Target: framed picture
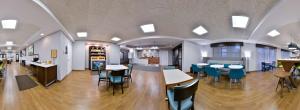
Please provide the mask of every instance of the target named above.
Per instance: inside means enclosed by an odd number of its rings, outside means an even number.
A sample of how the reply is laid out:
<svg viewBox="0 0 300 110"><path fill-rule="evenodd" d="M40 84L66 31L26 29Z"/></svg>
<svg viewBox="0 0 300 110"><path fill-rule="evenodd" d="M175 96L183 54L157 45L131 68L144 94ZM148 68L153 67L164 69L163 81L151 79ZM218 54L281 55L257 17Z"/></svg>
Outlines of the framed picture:
<svg viewBox="0 0 300 110"><path fill-rule="evenodd" d="M34 54L34 45L31 45L27 48L28 56L33 56Z"/></svg>
<svg viewBox="0 0 300 110"><path fill-rule="evenodd" d="M57 50L56 49L52 49L51 52L51 58L57 58Z"/></svg>

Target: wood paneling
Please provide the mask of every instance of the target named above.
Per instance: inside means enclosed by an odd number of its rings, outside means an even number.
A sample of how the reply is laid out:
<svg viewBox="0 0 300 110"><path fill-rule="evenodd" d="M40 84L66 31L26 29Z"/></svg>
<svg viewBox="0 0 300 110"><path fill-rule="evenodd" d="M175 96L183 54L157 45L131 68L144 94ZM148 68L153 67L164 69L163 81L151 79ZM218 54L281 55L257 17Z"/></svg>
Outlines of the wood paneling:
<svg viewBox="0 0 300 110"><path fill-rule="evenodd" d="M73 71L69 76L59 83L55 83L47 89L43 86L39 86L25 91L19 91L14 76L16 75L25 74L29 74L28 70L18 64L14 63L8 66L8 73L5 80L1 81L0 85L0 109L3 110L168 110L167 103L164 99L165 97L165 88L163 76L161 72L153 72L137 70L133 70L133 82L124 90L124 94L121 94L121 90L117 89L114 97L112 94L112 89L107 89L105 83L101 83L99 87L97 86L98 76L96 75L91 75L91 71ZM275 90L278 79L270 72L256 72L247 74L244 89L239 86L232 86L231 90L229 87L228 79L222 77L220 82L212 84L209 79L205 80L200 80L195 100L195 109L198 110L295 110L300 109L300 92L299 88L292 90L290 93L285 91L281 99L280 96Z"/></svg>

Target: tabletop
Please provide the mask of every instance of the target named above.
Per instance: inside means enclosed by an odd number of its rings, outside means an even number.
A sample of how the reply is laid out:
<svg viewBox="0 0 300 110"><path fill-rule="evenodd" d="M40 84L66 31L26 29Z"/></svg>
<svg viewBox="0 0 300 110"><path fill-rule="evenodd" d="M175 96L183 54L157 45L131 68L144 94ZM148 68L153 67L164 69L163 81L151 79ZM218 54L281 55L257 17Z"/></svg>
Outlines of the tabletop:
<svg viewBox="0 0 300 110"><path fill-rule="evenodd" d="M124 70L128 69L128 67L123 65L106 65L106 70Z"/></svg>
<svg viewBox="0 0 300 110"><path fill-rule="evenodd" d="M244 67L241 65L229 65L228 68L233 69L242 69Z"/></svg>
<svg viewBox="0 0 300 110"><path fill-rule="evenodd" d="M216 64L214 65L210 65L211 68L224 68L224 65Z"/></svg>
<svg viewBox="0 0 300 110"><path fill-rule="evenodd" d="M209 64L205 63L197 63L197 66L207 66Z"/></svg>
<svg viewBox="0 0 300 110"><path fill-rule="evenodd" d="M170 70L163 70L163 73L166 85L172 85L182 83L193 79L194 78L190 76L182 71L178 69L172 69Z"/></svg>

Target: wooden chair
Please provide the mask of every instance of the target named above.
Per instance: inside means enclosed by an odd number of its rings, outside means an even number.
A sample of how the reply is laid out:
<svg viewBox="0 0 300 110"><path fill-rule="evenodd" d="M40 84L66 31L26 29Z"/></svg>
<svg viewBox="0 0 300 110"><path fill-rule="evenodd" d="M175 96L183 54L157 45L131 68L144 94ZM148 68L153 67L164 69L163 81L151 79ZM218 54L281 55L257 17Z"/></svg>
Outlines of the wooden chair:
<svg viewBox="0 0 300 110"><path fill-rule="evenodd" d="M199 80L200 79L196 79L190 82L180 86L175 86L172 90L172 88L167 90L167 94L169 103L168 104L169 108L171 107L172 110L187 110L191 109L194 110L194 104L195 94L198 86Z"/></svg>
<svg viewBox="0 0 300 110"><path fill-rule="evenodd" d="M117 85L121 85L122 93L123 95L124 91L123 88L124 80L125 70L119 70L115 71L112 71L109 77L111 77L109 79L110 83L113 87L113 96L114 94L114 90Z"/></svg>
<svg viewBox="0 0 300 110"><path fill-rule="evenodd" d="M288 81L289 78L291 74L287 72L285 72L281 71L283 72L278 72L274 74L274 76L279 78L276 88L276 92L277 91L279 84L281 88L280 93L282 97L283 95L283 88L286 88L284 87L288 88L289 93L290 92L291 82Z"/></svg>

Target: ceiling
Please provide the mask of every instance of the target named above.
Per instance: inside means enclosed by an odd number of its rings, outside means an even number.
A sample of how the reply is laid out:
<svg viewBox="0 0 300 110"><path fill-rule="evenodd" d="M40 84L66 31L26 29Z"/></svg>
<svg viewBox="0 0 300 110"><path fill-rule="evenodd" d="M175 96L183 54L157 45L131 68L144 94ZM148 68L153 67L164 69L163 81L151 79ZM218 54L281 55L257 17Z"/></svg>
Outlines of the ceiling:
<svg viewBox="0 0 300 110"><path fill-rule="evenodd" d="M19 47L27 43L31 42L30 39L35 35L40 35L41 33L48 34L53 32L59 30L59 28L52 18L48 17L50 16L36 4L30 0L1 0L0 7L0 20L10 19L14 19L18 20L17 26L15 30L8 30L2 29L2 26L0 26L0 47L6 46L4 45L7 41L13 41L15 45L13 46L18 47Z"/></svg>
<svg viewBox="0 0 300 110"><path fill-rule="evenodd" d="M300 9L297 4L300 4L300 0L187 0L104 0L40 0L50 11L45 10L31 0L1 0L0 7L0 19L14 18L20 20L16 30L0 30L0 45L5 43L8 40L12 40L19 46L28 44L33 41L41 38L40 33L50 34L56 31L64 29L66 33L70 33L70 36L77 40L102 41L111 42L111 38L116 36L122 39L120 42L112 42L114 43L125 44L134 46L137 45L149 45L158 44L173 45L184 39L188 39L196 41L200 44L204 43L208 40L213 41L217 41L221 39L256 40L256 41L269 43L284 47L288 41L300 41L300 38L296 37L300 34L298 31L300 14L296 11ZM245 29L240 29L232 28L231 23L231 15L242 15L250 17L249 26ZM147 34L143 33L139 25L153 23L157 32ZM208 30L208 33L202 36L198 36L191 31L200 24ZM265 35L273 29L277 29L282 33L279 37L272 38ZM88 31L88 38L78 38L75 33L80 31ZM150 36L170 36L159 38L151 38L147 40L140 38L147 38Z"/></svg>

